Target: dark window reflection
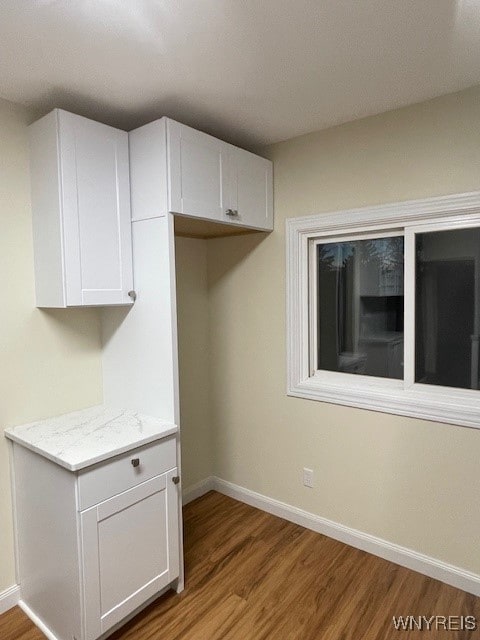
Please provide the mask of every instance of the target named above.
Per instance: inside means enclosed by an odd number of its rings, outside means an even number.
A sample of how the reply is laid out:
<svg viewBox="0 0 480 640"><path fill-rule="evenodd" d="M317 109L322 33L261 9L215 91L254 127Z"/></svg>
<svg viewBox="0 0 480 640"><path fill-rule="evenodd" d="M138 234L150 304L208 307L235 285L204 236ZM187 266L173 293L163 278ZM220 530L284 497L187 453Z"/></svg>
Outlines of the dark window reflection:
<svg viewBox="0 0 480 640"><path fill-rule="evenodd" d="M317 338L318 342L318 369L392 378L403 378L404 285L403 281L404 263L404 237L392 237L322 244L317 247L318 314Z"/></svg>
<svg viewBox="0 0 480 640"><path fill-rule="evenodd" d="M479 389L478 349L478 336L480 328L479 303L479 275L480 229L464 229L458 230L424 233L416 235L416 344L415 381L428 384Z"/></svg>

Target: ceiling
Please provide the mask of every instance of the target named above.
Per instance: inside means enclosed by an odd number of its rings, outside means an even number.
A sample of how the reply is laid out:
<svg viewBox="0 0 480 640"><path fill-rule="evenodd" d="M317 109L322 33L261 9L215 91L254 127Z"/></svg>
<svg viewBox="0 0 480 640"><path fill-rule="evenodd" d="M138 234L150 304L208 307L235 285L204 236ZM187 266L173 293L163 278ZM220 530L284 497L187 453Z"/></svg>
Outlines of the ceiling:
<svg viewBox="0 0 480 640"><path fill-rule="evenodd" d="M32 107L42 113L58 106L129 130L164 114L242 146L255 147L455 91L480 83L480 0L0 0L0 97Z"/></svg>

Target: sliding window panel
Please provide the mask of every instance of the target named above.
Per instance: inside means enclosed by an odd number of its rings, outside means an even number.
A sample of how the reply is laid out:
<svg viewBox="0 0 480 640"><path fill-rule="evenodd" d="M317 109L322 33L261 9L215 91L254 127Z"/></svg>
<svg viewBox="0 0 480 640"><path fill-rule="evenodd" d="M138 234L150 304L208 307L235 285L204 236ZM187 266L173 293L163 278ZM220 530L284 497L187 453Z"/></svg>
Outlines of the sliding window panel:
<svg viewBox="0 0 480 640"><path fill-rule="evenodd" d="M316 369L320 371L340 372L384 378L403 379L404 343L404 238L398 235L392 236L387 235L379 237L360 237L356 239L339 239L333 242L320 241L316 243L316 326L315 343Z"/></svg>
<svg viewBox="0 0 480 640"><path fill-rule="evenodd" d="M416 383L463 389L479 389L480 285L480 227L455 229L415 230L415 317L414 322L415 340L414 369Z"/></svg>

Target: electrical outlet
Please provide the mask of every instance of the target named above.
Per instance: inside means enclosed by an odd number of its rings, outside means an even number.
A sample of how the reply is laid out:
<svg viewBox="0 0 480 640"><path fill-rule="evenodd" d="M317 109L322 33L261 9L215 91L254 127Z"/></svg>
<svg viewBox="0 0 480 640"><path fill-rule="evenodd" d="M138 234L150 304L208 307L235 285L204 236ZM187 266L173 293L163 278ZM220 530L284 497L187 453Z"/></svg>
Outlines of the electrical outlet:
<svg viewBox="0 0 480 640"><path fill-rule="evenodd" d="M314 473L312 469L304 468L303 471L303 482L304 486L311 488L313 488L314 480Z"/></svg>

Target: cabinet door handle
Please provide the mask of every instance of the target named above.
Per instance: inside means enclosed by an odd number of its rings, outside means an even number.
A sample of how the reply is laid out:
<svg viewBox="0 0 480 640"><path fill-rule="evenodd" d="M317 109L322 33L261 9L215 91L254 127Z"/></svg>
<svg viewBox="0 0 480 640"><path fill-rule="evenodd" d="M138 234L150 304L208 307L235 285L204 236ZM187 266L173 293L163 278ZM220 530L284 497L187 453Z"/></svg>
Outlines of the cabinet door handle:
<svg viewBox="0 0 480 640"><path fill-rule="evenodd" d="M134 458L130 460L133 467L138 467L140 463L140 462L139 458Z"/></svg>
<svg viewBox="0 0 480 640"><path fill-rule="evenodd" d="M175 476L173 477L172 478L172 482L175 484L179 484L180 480L180 476Z"/></svg>
<svg viewBox="0 0 480 640"><path fill-rule="evenodd" d="M231 216L229 217L234 217L238 216L238 210L228 209L226 211L226 215Z"/></svg>

